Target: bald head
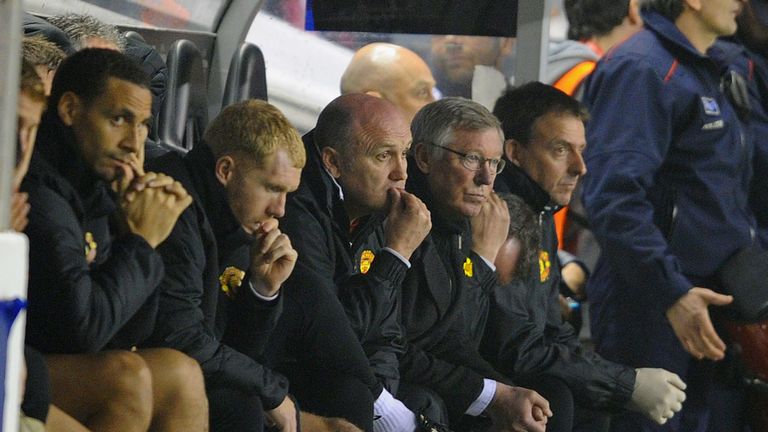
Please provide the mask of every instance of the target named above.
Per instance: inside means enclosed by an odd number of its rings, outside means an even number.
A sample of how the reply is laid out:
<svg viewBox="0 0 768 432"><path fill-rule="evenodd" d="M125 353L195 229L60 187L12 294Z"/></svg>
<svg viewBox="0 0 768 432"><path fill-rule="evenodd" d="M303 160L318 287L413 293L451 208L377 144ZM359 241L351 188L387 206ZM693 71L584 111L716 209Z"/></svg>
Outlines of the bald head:
<svg viewBox="0 0 768 432"><path fill-rule="evenodd" d="M341 94L358 93L366 93L370 95L383 98L393 103L403 114L409 122L420 108L434 100L433 92L435 81L429 68L422 58L412 51L408 49L397 45L385 43L374 43L362 47L356 52L341 79Z"/></svg>
<svg viewBox="0 0 768 432"><path fill-rule="evenodd" d="M410 136L408 124L400 111L391 103L384 99L366 94L358 93L353 93L339 96L326 106L320 114L314 133L314 139L318 148L331 147L342 153L348 153L348 148L354 146L359 139L360 132L375 125L385 134L402 134L403 129L407 130Z"/></svg>
<svg viewBox="0 0 768 432"><path fill-rule="evenodd" d="M387 205L387 194L390 189L404 189L407 171L406 155L412 143L409 127L399 110L392 104L384 99L364 94L346 94L332 101L321 113L314 134L314 141L320 149L323 165L342 188L344 195L344 205L351 220L374 212L383 211Z"/></svg>

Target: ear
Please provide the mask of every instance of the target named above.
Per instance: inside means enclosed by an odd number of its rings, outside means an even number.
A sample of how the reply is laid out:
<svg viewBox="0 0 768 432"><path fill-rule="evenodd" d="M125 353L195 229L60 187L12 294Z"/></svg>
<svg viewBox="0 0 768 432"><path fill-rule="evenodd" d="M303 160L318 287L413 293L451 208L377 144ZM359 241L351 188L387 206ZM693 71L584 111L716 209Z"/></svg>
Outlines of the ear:
<svg viewBox="0 0 768 432"><path fill-rule="evenodd" d="M683 5L686 6L695 11L699 11L702 7L701 0L683 0Z"/></svg>
<svg viewBox="0 0 768 432"><path fill-rule="evenodd" d="M516 165L518 166L520 165L519 160L519 153L521 145L520 143L513 139L507 139L504 143L504 153L507 158Z"/></svg>
<svg viewBox="0 0 768 432"><path fill-rule="evenodd" d="M505 57L511 54L515 44L515 39L510 37L505 37L500 39L499 45L501 57Z"/></svg>
<svg viewBox="0 0 768 432"><path fill-rule="evenodd" d="M413 152L413 156L417 166L424 174L429 174L431 166L430 156L425 144L421 143L416 144Z"/></svg>
<svg viewBox="0 0 768 432"><path fill-rule="evenodd" d="M215 169L215 173L216 177L220 183L225 187L231 179L235 170L235 161L230 155L226 155L219 158L216 162Z"/></svg>
<svg viewBox="0 0 768 432"><path fill-rule="evenodd" d="M57 108L58 115L66 126L72 126L76 118L81 112L84 107L82 101L79 96L72 92L65 92L60 98Z"/></svg>
<svg viewBox="0 0 768 432"><path fill-rule="evenodd" d="M331 176L337 179L341 176L341 162L339 153L334 149L330 147L324 147L321 152L321 156L323 164L329 172Z"/></svg>
<svg viewBox="0 0 768 432"><path fill-rule="evenodd" d="M639 0L630 0L629 4L628 15L627 17L629 21L629 23L635 26L639 26L643 24L642 18L640 12L639 4Z"/></svg>
<svg viewBox="0 0 768 432"><path fill-rule="evenodd" d="M369 90L364 92L366 93L364 94L379 98L384 98L384 97L381 92L373 90Z"/></svg>

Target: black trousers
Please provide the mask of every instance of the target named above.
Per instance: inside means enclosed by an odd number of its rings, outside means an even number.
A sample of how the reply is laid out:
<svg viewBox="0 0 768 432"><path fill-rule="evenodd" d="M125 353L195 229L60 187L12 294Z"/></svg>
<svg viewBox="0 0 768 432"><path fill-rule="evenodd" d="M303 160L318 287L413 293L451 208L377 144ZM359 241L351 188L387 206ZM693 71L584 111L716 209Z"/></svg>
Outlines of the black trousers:
<svg viewBox="0 0 768 432"><path fill-rule="evenodd" d="M50 381L46 362L42 354L29 346L25 346L24 352L27 369L27 374L25 386L25 390L21 407L23 412L29 417L45 422L47 417L50 401Z"/></svg>
<svg viewBox="0 0 768 432"><path fill-rule="evenodd" d="M608 432L610 425L610 417L608 413L583 407L574 400L574 395L570 388L561 379L550 377L539 377L534 381L520 385L533 389L549 401L553 416L548 421L546 431L551 432Z"/></svg>
<svg viewBox="0 0 768 432"><path fill-rule="evenodd" d="M238 390L226 388L207 389L207 395L209 403L209 423L211 432L263 432L265 428L265 414L260 399L256 396L246 394Z"/></svg>
<svg viewBox="0 0 768 432"><path fill-rule="evenodd" d="M380 394L381 386L371 370L366 356L356 336L352 330L345 313L335 294L323 288L293 285L283 287L283 312L267 346L265 364L283 374L290 380L290 390L305 410L319 415L344 418L365 431L372 431L373 417L373 400Z"/></svg>

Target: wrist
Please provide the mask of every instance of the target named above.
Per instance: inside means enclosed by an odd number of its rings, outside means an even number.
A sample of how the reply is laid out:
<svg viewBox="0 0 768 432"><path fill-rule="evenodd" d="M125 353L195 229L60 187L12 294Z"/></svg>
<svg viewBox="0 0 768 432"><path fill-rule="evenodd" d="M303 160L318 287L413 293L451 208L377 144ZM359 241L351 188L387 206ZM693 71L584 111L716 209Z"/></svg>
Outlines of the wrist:
<svg viewBox="0 0 768 432"><path fill-rule="evenodd" d="M250 287L253 293L264 300L273 300L278 296L281 285L272 286L266 283L263 279L258 279L253 277L249 277L249 283Z"/></svg>
<svg viewBox="0 0 768 432"><path fill-rule="evenodd" d="M413 248L405 247L399 244L387 243L385 247L395 252L399 255L406 260L409 260L415 249Z"/></svg>

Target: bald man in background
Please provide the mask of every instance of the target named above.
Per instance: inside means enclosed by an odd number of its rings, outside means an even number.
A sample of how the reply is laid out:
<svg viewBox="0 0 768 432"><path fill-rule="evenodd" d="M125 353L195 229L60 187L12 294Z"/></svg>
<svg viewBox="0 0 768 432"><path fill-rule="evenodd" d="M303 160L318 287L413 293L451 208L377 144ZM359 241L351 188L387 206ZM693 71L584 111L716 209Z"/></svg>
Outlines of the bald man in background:
<svg viewBox="0 0 768 432"><path fill-rule="evenodd" d="M363 93L382 98L392 103L402 112L409 124L418 110L425 105L435 100L434 92L435 80L426 62L414 52L404 47L387 43L372 43L361 48L356 52L341 79L340 85L342 94L356 93Z"/></svg>

